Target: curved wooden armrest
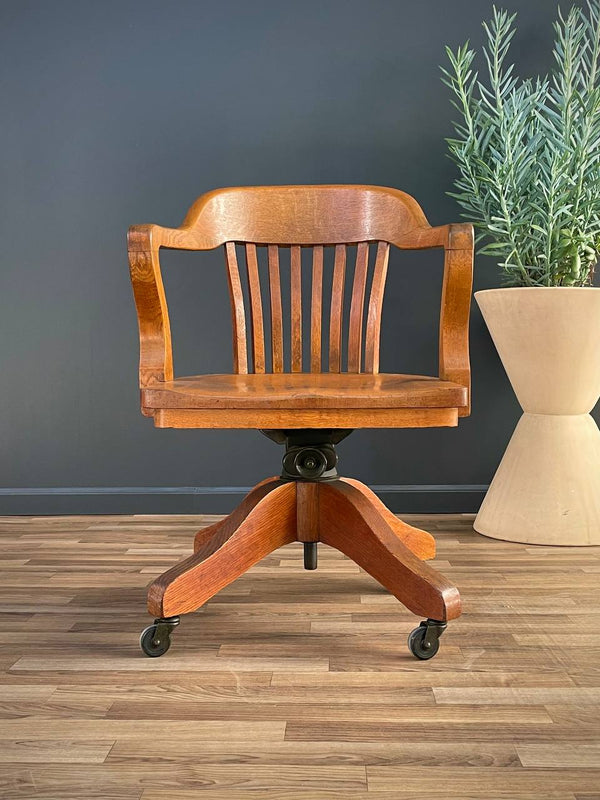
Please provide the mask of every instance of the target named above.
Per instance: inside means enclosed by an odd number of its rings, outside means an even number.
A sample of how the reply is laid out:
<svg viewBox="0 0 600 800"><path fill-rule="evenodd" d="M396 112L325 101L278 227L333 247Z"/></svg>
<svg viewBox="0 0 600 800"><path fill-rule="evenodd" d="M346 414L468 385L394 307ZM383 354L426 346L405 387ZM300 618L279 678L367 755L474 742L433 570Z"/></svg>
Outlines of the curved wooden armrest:
<svg viewBox="0 0 600 800"><path fill-rule="evenodd" d="M161 245L161 233L163 229L156 225L137 225L130 228L128 232L128 250L131 278L138 318L140 341L139 381L142 388L173 379L172 350L169 318L167 304L160 269L158 250Z"/></svg>
<svg viewBox="0 0 600 800"><path fill-rule="evenodd" d="M439 337L439 375L440 379L454 382L466 387L468 392L468 406L459 409L459 416L466 416L470 415L471 397L471 386L468 336L473 274L474 240L473 226L469 223L458 223L432 227L424 226L408 230L402 238L393 244L403 249L419 249L444 247L445 254Z"/></svg>
<svg viewBox="0 0 600 800"><path fill-rule="evenodd" d="M184 224L179 228L166 228L155 224L135 225L128 229L128 251L131 279L137 311L140 337L139 383L142 388L173 379L172 349L168 309L161 274L159 258L159 247L194 250L203 248L197 233Z"/></svg>
<svg viewBox="0 0 600 800"><path fill-rule="evenodd" d="M474 237L473 226L469 223L447 225L448 234L445 249L444 274L442 291L439 342L439 377L465 386L468 392L468 406L459 409L459 416L466 416L470 415L471 399L471 384L469 350L469 327L473 274Z"/></svg>

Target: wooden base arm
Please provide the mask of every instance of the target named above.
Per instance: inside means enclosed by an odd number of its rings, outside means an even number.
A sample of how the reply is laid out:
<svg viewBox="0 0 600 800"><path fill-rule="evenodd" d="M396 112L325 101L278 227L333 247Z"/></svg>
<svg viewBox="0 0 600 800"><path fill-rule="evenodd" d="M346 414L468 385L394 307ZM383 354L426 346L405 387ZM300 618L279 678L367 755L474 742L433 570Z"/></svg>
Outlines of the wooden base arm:
<svg viewBox="0 0 600 800"><path fill-rule="evenodd" d="M156 617L170 617L195 610L272 551L293 541L326 543L346 554L383 585L413 612L442 622L460 615L460 599L457 589L423 560L435 556L435 542L432 536L397 519L370 489L356 480L343 478L328 482L285 482L275 477L258 484L228 517L198 532L195 538L194 554L163 574L150 585L148 595L148 610Z"/></svg>
<svg viewBox="0 0 600 800"><path fill-rule="evenodd" d="M265 496L283 483L279 477L271 477L258 484L248 493L240 504L227 517L212 525L202 529L195 535L194 544L194 552L198 551L204 547L212 547L212 550L203 550L206 556L222 545L241 524L253 509Z"/></svg>
<svg viewBox="0 0 600 800"><path fill-rule="evenodd" d="M156 617L169 617L196 610L218 592L271 552L296 539L296 495L294 483L283 483L266 491L265 495L249 510L246 504L251 505L258 487L249 494L240 507L221 523L212 527L212 536L206 538L193 555L166 572L150 585L148 593L148 611Z"/></svg>
<svg viewBox="0 0 600 800"><path fill-rule="evenodd" d="M430 533L411 526L401 520L392 513L372 490L357 480L349 478L340 478L341 482L348 484L361 492L370 503L379 513L400 540L410 551L423 560L434 559L436 552L436 543L434 538Z"/></svg>
<svg viewBox="0 0 600 800"><path fill-rule="evenodd" d="M440 621L446 621L459 616L461 609L459 591L438 572L415 556L399 538L362 487L358 487L345 479L322 484L320 492L320 540L347 555L393 594L408 608L415 613Z"/></svg>

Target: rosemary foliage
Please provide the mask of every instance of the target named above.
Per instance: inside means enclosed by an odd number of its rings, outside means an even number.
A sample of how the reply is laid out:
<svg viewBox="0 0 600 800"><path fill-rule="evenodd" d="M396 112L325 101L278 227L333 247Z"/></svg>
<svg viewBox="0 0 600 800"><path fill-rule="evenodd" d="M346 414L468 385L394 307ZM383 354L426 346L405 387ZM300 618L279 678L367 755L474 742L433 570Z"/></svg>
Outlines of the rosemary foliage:
<svg viewBox="0 0 600 800"><path fill-rule="evenodd" d="M464 210L463 216L475 222L480 253L497 257L508 286L584 286L592 283L594 267L600 252L600 0L589 0L586 11L574 5L565 17L559 9L555 29L554 67L548 76L520 79L515 74L514 65L506 65L516 15L494 7L492 19L483 25L487 39L483 51L487 69L487 81L481 80L472 65L476 54L467 42L455 51L446 47L450 67L442 70L461 121L454 123L455 137L447 139L451 157L458 166L459 175L454 184L456 191L450 193Z"/></svg>

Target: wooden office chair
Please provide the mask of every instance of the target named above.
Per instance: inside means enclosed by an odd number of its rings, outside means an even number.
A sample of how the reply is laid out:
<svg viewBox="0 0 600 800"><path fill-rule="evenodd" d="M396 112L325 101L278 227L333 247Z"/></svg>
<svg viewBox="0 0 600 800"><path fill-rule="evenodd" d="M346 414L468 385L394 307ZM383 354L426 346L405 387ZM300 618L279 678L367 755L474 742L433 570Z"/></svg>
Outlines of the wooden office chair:
<svg viewBox="0 0 600 800"><path fill-rule="evenodd" d="M470 377L468 334L473 258L473 234L471 224L431 227L415 199L396 189L358 185L231 187L204 194L193 204L180 229L140 224L129 229L129 257L140 331L140 377L142 413L153 418L155 426L177 428L254 428L285 446L282 474L260 482L228 517L195 535L195 553L160 576L149 586L148 611L157 618L141 635L141 647L148 657L165 654L180 614L194 611L265 556L288 542L303 541L305 569L317 568L317 542L324 542L349 556L416 614L427 617L409 636L409 648L422 660L436 655L446 622L460 615L459 591L425 562L436 554L433 536L398 520L365 484L337 475L335 445L355 428L384 428L457 426L459 417L469 415ZM159 265L159 248L207 250L225 247L233 326L234 374L174 378L168 311ZM390 244L402 249L445 248L445 258L439 334L439 377L378 373L381 313ZM302 303L302 251L312 247L310 316L303 328ZM356 245L347 326L344 297L348 245ZM266 248L270 312L266 315L261 290L259 248ZM324 256L333 247L332 293L324 292ZM289 326L282 299L282 265L289 263ZM248 303L245 299L239 263L242 250L245 255ZM303 360L303 339L310 343L310 359ZM366 286L371 273L370 292L365 308ZM290 328L289 347L283 330ZM265 337L265 319L271 336Z"/></svg>

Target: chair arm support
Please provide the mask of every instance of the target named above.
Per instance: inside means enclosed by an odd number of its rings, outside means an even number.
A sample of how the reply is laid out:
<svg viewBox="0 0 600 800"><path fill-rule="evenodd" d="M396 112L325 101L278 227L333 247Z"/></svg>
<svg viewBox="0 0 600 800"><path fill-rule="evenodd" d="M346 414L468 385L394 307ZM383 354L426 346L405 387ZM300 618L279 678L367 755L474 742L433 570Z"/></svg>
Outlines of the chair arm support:
<svg viewBox="0 0 600 800"><path fill-rule="evenodd" d="M439 340L439 375L441 379L455 382L465 386L468 392L468 406L459 410L459 416L469 416L471 401L471 385L469 351L469 322L472 290L474 237L473 227L470 223L449 224L445 253L441 308Z"/></svg>
<svg viewBox="0 0 600 800"><path fill-rule="evenodd" d="M158 251L162 241L162 229L155 225L137 225L130 228L128 232L128 250L131 280L134 294L138 318L140 343L139 382L141 388L172 379L173 375L171 338L168 309L161 275Z"/></svg>

